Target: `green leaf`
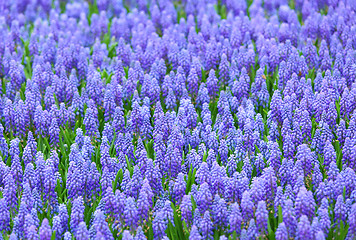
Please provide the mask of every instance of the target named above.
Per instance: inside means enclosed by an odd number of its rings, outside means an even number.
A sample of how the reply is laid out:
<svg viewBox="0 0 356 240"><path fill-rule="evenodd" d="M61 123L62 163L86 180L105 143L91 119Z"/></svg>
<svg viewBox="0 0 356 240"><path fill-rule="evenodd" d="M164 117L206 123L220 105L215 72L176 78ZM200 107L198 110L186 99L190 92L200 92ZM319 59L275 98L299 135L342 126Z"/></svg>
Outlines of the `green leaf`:
<svg viewBox="0 0 356 240"><path fill-rule="evenodd" d="M271 227L270 221L270 217L268 220L268 231L269 235L268 233L268 239L275 239L275 234Z"/></svg>
<svg viewBox="0 0 356 240"><path fill-rule="evenodd" d="M115 180L113 183L112 189L113 187L113 192L115 192L117 188L117 184L120 180L121 183L123 177L123 173L121 168L117 173Z"/></svg>
<svg viewBox="0 0 356 240"><path fill-rule="evenodd" d="M278 207L278 224L282 223L283 221L283 219L282 208L280 204Z"/></svg>
<svg viewBox="0 0 356 240"><path fill-rule="evenodd" d="M129 170L130 174L131 177L133 173L133 167L130 162L126 154L125 157L127 165L127 169Z"/></svg>
<svg viewBox="0 0 356 240"><path fill-rule="evenodd" d="M174 222L177 234L179 238L179 239L184 240L186 239L186 237L183 230L183 224L181 220L181 218L182 217L178 216L177 211L173 203L171 203L171 206L173 210L174 218Z"/></svg>
<svg viewBox="0 0 356 240"><path fill-rule="evenodd" d="M190 192L191 188L191 186L194 184L195 180L196 171L195 167L193 171L191 170L193 169L192 165L191 165L188 175L188 179L186 189L186 194L188 194Z"/></svg>
<svg viewBox="0 0 356 240"><path fill-rule="evenodd" d="M52 233L51 240L55 240L56 238L56 233L55 229Z"/></svg>

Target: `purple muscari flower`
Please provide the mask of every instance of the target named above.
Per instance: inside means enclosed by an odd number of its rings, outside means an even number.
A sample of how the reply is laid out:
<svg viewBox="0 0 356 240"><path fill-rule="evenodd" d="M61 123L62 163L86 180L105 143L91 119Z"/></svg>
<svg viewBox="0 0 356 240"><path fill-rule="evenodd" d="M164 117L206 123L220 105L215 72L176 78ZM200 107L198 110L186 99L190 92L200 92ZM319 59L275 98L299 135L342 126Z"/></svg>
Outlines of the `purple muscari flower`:
<svg viewBox="0 0 356 240"><path fill-rule="evenodd" d="M227 224L226 220L227 214L227 208L226 203L224 199L220 198L218 194L216 194L215 197L214 202L212 206L213 220L214 224L217 227L225 228L226 223Z"/></svg>
<svg viewBox="0 0 356 240"><path fill-rule="evenodd" d="M136 165L134 168L133 174L130 183L130 195L136 199L138 198L139 191L142 185L143 179L143 178L141 174L140 168Z"/></svg>
<svg viewBox="0 0 356 240"><path fill-rule="evenodd" d="M61 221L59 216L58 215L53 217L52 226L52 230L56 232L56 239L61 239L63 234L63 231ZM28 214L27 216L32 216Z"/></svg>
<svg viewBox="0 0 356 240"><path fill-rule="evenodd" d="M247 154L246 156L243 160L243 164L242 169L244 171L248 178L251 178L251 173L252 175L253 168L250 162L250 160Z"/></svg>
<svg viewBox="0 0 356 240"><path fill-rule="evenodd" d="M224 192L224 180L226 176L227 178L225 167L220 167L217 162L214 162L211 171L211 177L212 175L211 182L211 186L212 194L217 194L215 193L223 194Z"/></svg>
<svg viewBox="0 0 356 240"><path fill-rule="evenodd" d="M248 229L247 233L251 240L252 239L256 239L258 235L258 231L255 223L255 220L252 218L249 223Z"/></svg>
<svg viewBox="0 0 356 240"><path fill-rule="evenodd" d="M209 211L205 211L204 215L200 222L199 227L200 231L202 234L203 239L212 239L213 237L213 223L212 223Z"/></svg>
<svg viewBox="0 0 356 240"><path fill-rule="evenodd" d="M209 186L205 181L200 187L198 193L196 201L197 205L198 209L199 207L200 212L204 212L209 209L209 208L212 203L212 196Z"/></svg>
<svg viewBox="0 0 356 240"><path fill-rule="evenodd" d="M139 226L136 231L136 236L135 234L134 240L145 240L147 239L143 231L141 226Z"/></svg>
<svg viewBox="0 0 356 240"><path fill-rule="evenodd" d="M241 231L242 216L241 213L238 203L233 203L230 207L230 214L228 218L229 222L230 230L230 232L236 231L236 232L238 235Z"/></svg>
<svg viewBox="0 0 356 240"><path fill-rule="evenodd" d="M222 54L219 67L219 79L220 83L225 84L227 84L229 81L229 69L230 65L227 59L227 58L226 54Z"/></svg>
<svg viewBox="0 0 356 240"><path fill-rule="evenodd" d="M109 88L108 86L107 89L105 93L104 100L104 117L105 121L109 121L114 112L116 105L115 107L115 102L114 97Z"/></svg>
<svg viewBox="0 0 356 240"><path fill-rule="evenodd" d="M268 146L270 155L269 156L268 163L269 161L272 167L273 167L275 171L279 171L278 170L281 164L280 162L281 158L281 152L280 150L277 142L269 142Z"/></svg>
<svg viewBox="0 0 356 240"><path fill-rule="evenodd" d="M260 176L262 172L265 167L265 164L263 156L261 153L258 153L253 164L254 164L257 174L257 176Z"/></svg>
<svg viewBox="0 0 356 240"><path fill-rule="evenodd" d="M86 136L84 136L84 143L82 149L82 154L84 158L84 159L88 160L91 159L92 153L94 153L94 146L92 146L90 137ZM84 157L87 156L87 158Z"/></svg>
<svg viewBox="0 0 356 240"><path fill-rule="evenodd" d="M295 236L295 232L297 227L297 221L295 211L293 207L293 202L291 199L287 199L282 207L283 221L285 223L286 227L288 230L288 235L291 237Z"/></svg>
<svg viewBox="0 0 356 240"><path fill-rule="evenodd" d="M70 232L66 232L64 235L64 240L71 240L72 238L72 234Z"/></svg>
<svg viewBox="0 0 356 240"><path fill-rule="evenodd" d="M309 37L307 40L307 42L303 52L306 59L307 65L308 63L309 68L317 68L318 62L318 57L317 50L312 41Z"/></svg>
<svg viewBox="0 0 356 240"><path fill-rule="evenodd" d="M16 138L10 141L10 147L9 152L12 159L13 159L15 155L19 156L20 154L19 146L20 140L17 138Z"/></svg>
<svg viewBox="0 0 356 240"><path fill-rule="evenodd" d="M266 208L266 204L265 201L259 201L257 207L256 213L255 213L257 225L260 232L267 232L268 213L268 212Z"/></svg>
<svg viewBox="0 0 356 240"><path fill-rule="evenodd" d="M7 159L9 153L8 152L8 146L6 140L3 135L4 129L2 125L0 123L0 152L5 159Z"/></svg>
<svg viewBox="0 0 356 240"><path fill-rule="evenodd" d="M312 192L305 190L307 189L303 186L302 186L299 191L295 202L295 208L297 217L300 217L301 215L305 215L309 217L310 219L314 216L315 206L316 205L313 196Z"/></svg>
<svg viewBox="0 0 356 240"><path fill-rule="evenodd" d="M207 79L206 85L207 83L208 92L210 97L213 98L216 96L218 89L219 85L218 84L218 79L217 79L215 74L215 70L211 69L213 70L210 70L209 75Z"/></svg>
<svg viewBox="0 0 356 240"><path fill-rule="evenodd" d="M168 94L165 100L166 108L170 110L173 110L176 106L176 95L174 93L173 89L170 87L168 91ZM198 95L199 97L199 94Z"/></svg>
<svg viewBox="0 0 356 240"><path fill-rule="evenodd" d="M55 212L57 212L58 206L57 192L55 190L57 183L55 175L53 175L53 170L51 167L47 166L46 166L45 170L44 189L44 193L43 200L44 202L48 202L47 206L51 209L52 213Z"/></svg>
<svg viewBox="0 0 356 240"><path fill-rule="evenodd" d="M280 123L282 122L281 115L281 111L282 101L281 95L279 90L275 90L272 97L270 105L271 110L271 114L270 116L271 120L275 121L276 123Z"/></svg>
<svg viewBox="0 0 356 240"><path fill-rule="evenodd" d="M321 228L324 232L325 233L327 234L329 230L330 226L331 228L331 223L330 218L328 214L328 209L326 208L320 208L319 211L319 220L321 227Z"/></svg>
<svg viewBox="0 0 356 240"><path fill-rule="evenodd" d="M225 165L227 164L228 154L228 147L225 139L223 139L220 141L220 145L218 151L218 152L220 156L220 161Z"/></svg>
<svg viewBox="0 0 356 240"><path fill-rule="evenodd" d="M145 138L143 139L147 139L151 138L153 127L152 128L150 117L151 119L150 111L148 107L146 106L142 106L141 108L142 126L141 124L140 129L141 135Z"/></svg>
<svg viewBox="0 0 356 240"><path fill-rule="evenodd" d="M323 176L320 170L320 167L317 161L314 165L312 177L312 182L314 191L319 185L321 181L322 183L323 177Z"/></svg>
<svg viewBox="0 0 356 240"><path fill-rule="evenodd" d="M140 191L139 196L137 202L137 206L140 218L142 221L147 220L148 216L148 212L150 207L150 202L147 193L144 191Z"/></svg>
<svg viewBox="0 0 356 240"><path fill-rule="evenodd" d="M4 108L3 109L4 123L5 129L9 129L6 131L10 131L12 129L13 121L14 116L13 115L14 113L12 101L10 99L4 98L7 100L4 100L5 104Z"/></svg>
<svg viewBox="0 0 356 240"><path fill-rule="evenodd" d="M80 150L82 149L84 142L84 137L83 132L81 128L77 128L76 131L75 143L76 143Z"/></svg>
<svg viewBox="0 0 356 240"><path fill-rule="evenodd" d="M124 66L128 66L130 62L130 54L129 50L130 50L125 44L125 40L122 38L120 38L118 43L117 50L117 55L119 60L122 60L122 62Z"/></svg>
<svg viewBox="0 0 356 240"><path fill-rule="evenodd" d="M60 130L56 119L54 117L51 122L50 129L49 127L50 144L52 146L57 146L59 142L59 132Z"/></svg>
<svg viewBox="0 0 356 240"><path fill-rule="evenodd" d="M354 203L351 207L350 213L348 215L348 219L349 229L347 237L349 239L353 239L356 235L356 203Z"/></svg>
<svg viewBox="0 0 356 240"><path fill-rule="evenodd" d="M278 225L278 227L276 231L276 240L286 240L290 239L288 237L288 231L284 222L282 222L282 223Z"/></svg>
<svg viewBox="0 0 356 240"><path fill-rule="evenodd" d="M129 195L130 186L131 176L130 178L130 173L128 169L126 169L123 175L123 178L121 184L121 190L127 195Z"/></svg>
<svg viewBox="0 0 356 240"><path fill-rule="evenodd" d="M23 236L23 229L21 229L22 225L20 222L19 216L16 216L13 220L13 228L12 233L14 234L15 238L15 239L20 238L24 237Z"/></svg>
<svg viewBox="0 0 356 240"><path fill-rule="evenodd" d="M173 210L171 206L171 201L167 200L164 201L164 206L160 209L164 212L165 218L165 220L168 224L168 221L172 223L174 227L175 223L174 225L174 219Z"/></svg>
<svg viewBox="0 0 356 240"><path fill-rule="evenodd" d="M21 190L21 186L23 179L23 172L19 156L17 155L13 155L12 158L11 169L11 173L14 178L15 182L16 185L18 190Z"/></svg>
<svg viewBox="0 0 356 240"><path fill-rule="evenodd" d="M184 174L180 173L179 173L175 182L174 185L172 193L172 198L174 199L175 203L180 203L180 202L185 194L186 188L186 183L184 179Z"/></svg>
<svg viewBox="0 0 356 240"><path fill-rule="evenodd" d="M179 67L176 75L175 80L173 87L175 93L177 97L177 100L181 99L181 98L183 94L186 89L185 86L186 82L186 78L185 75L184 70L180 70L184 72L183 73L179 73L179 69L182 69L180 68Z"/></svg>
<svg viewBox="0 0 356 240"><path fill-rule="evenodd" d="M28 133L27 145L25 146L28 146L31 151L32 157L34 158L37 152L37 143L33 136L32 132L30 130Z"/></svg>
<svg viewBox="0 0 356 240"><path fill-rule="evenodd" d="M342 157L343 164L348 165L353 164L352 159L351 161L352 146L352 142L350 138L348 137L346 137L344 145L342 151L343 156Z"/></svg>
<svg viewBox="0 0 356 240"><path fill-rule="evenodd" d="M124 230L122 238L124 240L133 240L134 239L128 230Z"/></svg>
<svg viewBox="0 0 356 240"><path fill-rule="evenodd" d="M121 85L124 77L125 75L124 69L123 67L122 60L119 60L114 62L113 71L112 82L113 80L115 81L119 84ZM113 21L114 23L114 20Z"/></svg>
<svg viewBox="0 0 356 240"><path fill-rule="evenodd" d="M128 197L125 202L124 215L125 222L131 229L135 229L137 225L139 219L137 218L139 217L138 212L134 198L130 197Z"/></svg>
<svg viewBox="0 0 356 240"><path fill-rule="evenodd" d="M87 240L91 239L89 237L89 233L87 229L86 223L84 222L80 222L77 228L76 235L75 234L76 239L80 239Z"/></svg>
<svg viewBox="0 0 356 240"><path fill-rule="evenodd" d="M8 73L12 83L13 83L16 89L18 89L20 88L22 83L24 79L22 75L22 70L21 72L22 65L21 64L16 62L15 60L11 60L10 62L10 66L9 73Z"/></svg>
<svg viewBox="0 0 356 240"><path fill-rule="evenodd" d="M202 240L202 238L199 232L197 227L195 226L197 225L193 225L191 230L190 233L189 240Z"/></svg>
<svg viewBox="0 0 356 240"><path fill-rule="evenodd" d="M26 238L26 239L35 240L39 240L39 234L37 232L36 226L32 225L28 227L27 232L28 232Z"/></svg>
<svg viewBox="0 0 356 240"><path fill-rule="evenodd" d="M347 211L343 196L341 195L340 194L337 198L334 210L335 214L335 219L339 220L346 221Z"/></svg>
<svg viewBox="0 0 356 240"><path fill-rule="evenodd" d="M11 172L9 173L8 173L5 179L5 186L3 191L3 195L8 207L9 207L11 211L15 210L17 207L17 200L18 202L17 195L16 185L14 179L14 178Z"/></svg>
<svg viewBox="0 0 356 240"><path fill-rule="evenodd" d="M170 75L166 75L164 78L162 85L162 95L165 97L167 97L169 90L172 89L174 91L174 86L172 78ZM174 74L173 70L171 73ZM172 93L174 94L174 92Z"/></svg>
<svg viewBox="0 0 356 240"><path fill-rule="evenodd" d="M196 96L198 92L199 82L199 78L196 72L196 70L195 68L191 68L189 74L187 78L188 90L188 92L192 95Z"/></svg>
<svg viewBox="0 0 356 240"><path fill-rule="evenodd" d="M100 191L100 175L97 168L95 163L93 162L92 162L90 167L90 171L88 170L89 171L88 176L91 176L87 178L87 180L85 190L86 188L87 199L91 199L97 195Z"/></svg>
<svg viewBox="0 0 356 240"><path fill-rule="evenodd" d="M251 197L254 203L256 203L261 200L264 199L265 199L266 192L264 178L262 177L260 178L255 178L252 180L251 189Z"/></svg>
<svg viewBox="0 0 356 240"><path fill-rule="evenodd" d="M315 239L318 240L325 240L325 236L322 230L319 230L315 235Z"/></svg>
<svg viewBox="0 0 356 240"><path fill-rule="evenodd" d="M307 216L303 215L300 218L300 220L297 227L296 239L312 239L311 228L310 223Z"/></svg>
<svg viewBox="0 0 356 240"><path fill-rule="evenodd" d="M115 196L111 187L107 187L105 191L104 192L102 199L104 201L105 205L105 209L104 209L106 214L113 214L113 215L117 213L118 209L116 209L117 205L116 206L116 201Z"/></svg>
<svg viewBox="0 0 356 240"><path fill-rule="evenodd" d="M24 137L26 133L25 133L29 120L29 118L27 114L27 109L22 100L20 99L16 105L15 104L14 117L14 135L19 137L22 138Z"/></svg>
<svg viewBox="0 0 356 240"><path fill-rule="evenodd" d="M80 222L82 222L84 219L84 204L83 199L82 197L78 197L73 201L73 205L71 213L70 226L71 230L75 235Z"/></svg>
<svg viewBox="0 0 356 240"><path fill-rule="evenodd" d="M165 231L167 227L167 224L165 219L165 215L163 211L159 211L156 215L152 223L152 226L154 234L155 239L162 239L165 234Z"/></svg>
<svg viewBox="0 0 356 240"><path fill-rule="evenodd" d="M213 37L207 44L206 48L205 57L205 69L208 70L212 69L216 69L216 67L219 63L219 46L222 46L218 44L217 44L216 40Z"/></svg>
<svg viewBox="0 0 356 240"><path fill-rule="evenodd" d="M301 144L303 145L298 146L297 151L297 160L302 162L303 167L305 176L306 176L311 173L312 165L312 153L310 149L306 144Z"/></svg>
<svg viewBox="0 0 356 240"><path fill-rule="evenodd" d="M103 170L102 175L100 180L100 184L101 186L102 192L105 192L107 189L108 188L112 186L112 181L114 176L109 171L109 169L106 165Z"/></svg>
<svg viewBox="0 0 356 240"><path fill-rule="evenodd" d="M320 69L323 71L325 71L331 68L331 64L332 62L327 45L328 44L324 41L326 40L322 40L321 44L320 45L319 51Z"/></svg>
<svg viewBox="0 0 356 240"><path fill-rule="evenodd" d="M172 65L173 70L176 70L178 66L178 61L179 49L178 45L174 42L173 41L170 45L169 43L168 52L168 60Z"/></svg>
<svg viewBox="0 0 356 240"><path fill-rule="evenodd" d="M284 156L289 159L293 158L293 157L295 153L295 146L293 142L295 139L291 134L287 133L285 136L283 147Z"/></svg>
<svg viewBox="0 0 356 240"><path fill-rule="evenodd" d="M327 141L324 148L324 164L323 164L326 170L329 170L331 163L332 162L336 162L336 153L333 146L330 141Z"/></svg>
<svg viewBox="0 0 356 240"><path fill-rule="evenodd" d="M176 148L173 149L173 145L169 143L165 157L166 162L163 168L164 173L168 176L172 178L175 178L180 171L181 167L182 158L178 149Z"/></svg>
<svg viewBox="0 0 356 240"><path fill-rule="evenodd" d="M113 119L112 125L117 135L119 134L117 133L123 133L125 126L125 121L122 109L120 107L116 107L115 110L114 114Z"/></svg>
<svg viewBox="0 0 356 240"><path fill-rule="evenodd" d="M36 211L42 212L43 203L39 192L36 187L32 190L32 193L34 201L33 207L34 205L33 211L38 210ZM34 217L37 217L37 213L36 216Z"/></svg>
<svg viewBox="0 0 356 240"><path fill-rule="evenodd" d="M128 78L126 79L124 79L123 88L123 93L124 99L128 99L133 95L136 88L137 83L137 79L135 78L135 74L133 69L131 67L128 72Z"/></svg>
<svg viewBox="0 0 356 240"><path fill-rule="evenodd" d="M182 66L182 71L183 69L185 74L187 74L189 72L191 61L191 57L189 51L185 49L182 49L178 55L178 66L179 64L178 71L180 66L181 68Z"/></svg>
<svg viewBox="0 0 356 240"><path fill-rule="evenodd" d="M98 137L100 135L98 129L98 125L94 112L94 110L90 108L87 108L85 115L84 121L83 122L85 126L85 129L87 134L92 137L94 136Z"/></svg>
<svg viewBox="0 0 356 240"><path fill-rule="evenodd" d="M15 230L14 230L9 237L9 240L17 240L18 239L16 235ZM15 218L14 221L15 222L17 218ZM14 222L14 226L15 228L15 224Z"/></svg>
<svg viewBox="0 0 356 240"><path fill-rule="evenodd" d="M208 164L206 162L202 162L200 165L199 169L198 169L195 178L196 176L196 182L201 185L201 184L205 182L209 184L210 184L210 172Z"/></svg>
<svg viewBox="0 0 356 240"><path fill-rule="evenodd" d="M82 182L83 184L82 168L79 163L77 164L74 162L72 160L69 164L67 179L68 197L73 199L82 194L83 189Z"/></svg>
<svg viewBox="0 0 356 240"><path fill-rule="evenodd" d="M210 101L209 97L208 90L205 83L204 82L200 85L197 97L197 100L196 100L199 107L201 107L204 103L208 103L208 105Z"/></svg>
<svg viewBox="0 0 356 240"><path fill-rule="evenodd" d="M134 132L138 132L139 129L142 124L142 119L139 102L137 101L133 101L132 106L131 118L132 124L131 126L134 131Z"/></svg>
<svg viewBox="0 0 356 240"><path fill-rule="evenodd" d="M188 224L191 222L192 218L192 210L191 195L184 195L182 199L182 201L180 207L181 212L183 220Z"/></svg>
<svg viewBox="0 0 356 240"><path fill-rule="evenodd" d="M5 198L1 198L3 199L0 199L0 230L3 231L9 231L10 229L10 214L7 203Z"/></svg>
<svg viewBox="0 0 356 240"><path fill-rule="evenodd" d="M25 220L26 215L30 213L30 212L26 203L22 201L21 200L20 206L17 217L18 223L20 225L16 226L17 232L17 234L19 238L23 238L24 236L24 228Z"/></svg>
<svg viewBox="0 0 356 240"><path fill-rule="evenodd" d="M207 163L209 168L211 168L213 164L216 160L216 157L214 149L209 149L208 154L208 156L206 160Z"/></svg>
<svg viewBox="0 0 356 240"><path fill-rule="evenodd" d="M111 232L107 222L106 222L104 213L100 210L96 210L94 214L94 217L93 226L95 230L96 234L96 239L107 239L111 240L114 239ZM101 234L102 238L98 238ZM79 227L78 225L78 229L79 231Z"/></svg>
<svg viewBox="0 0 356 240"><path fill-rule="evenodd" d="M112 164L110 156L109 148L110 150L110 148L108 140L105 136L103 136L102 141L100 148L101 157L100 161L103 169L108 168L107 171L109 173L112 168ZM104 186L103 186L104 188L106 187ZM110 176L105 176L108 177Z"/></svg>
<svg viewBox="0 0 356 240"><path fill-rule="evenodd" d="M200 226L200 223L202 218L200 212L198 208L196 208L194 212L193 220L192 225Z"/></svg>
<svg viewBox="0 0 356 240"><path fill-rule="evenodd" d="M245 221L249 221L253 216L254 206L254 204L251 199L250 194L248 191L245 191L242 195L241 206L243 218Z"/></svg>
<svg viewBox="0 0 356 240"><path fill-rule="evenodd" d="M47 219L46 217L42 222L41 226L39 230L39 235L40 239L47 240L51 240L52 232L51 228Z"/></svg>

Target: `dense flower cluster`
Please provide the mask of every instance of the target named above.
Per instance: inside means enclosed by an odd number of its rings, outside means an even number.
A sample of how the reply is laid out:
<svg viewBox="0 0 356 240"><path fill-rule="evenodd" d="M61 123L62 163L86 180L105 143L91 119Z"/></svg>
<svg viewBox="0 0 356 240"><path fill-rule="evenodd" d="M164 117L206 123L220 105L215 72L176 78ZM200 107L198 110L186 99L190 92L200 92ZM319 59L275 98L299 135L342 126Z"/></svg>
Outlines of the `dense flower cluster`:
<svg viewBox="0 0 356 240"><path fill-rule="evenodd" d="M8 0L0 2L0 75L2 82L0 101L0 190L0 239L108 239L140 240L147 239L278 239L356 239L356 1L352 0L180 0L107 0L85 1Z"/></svg>

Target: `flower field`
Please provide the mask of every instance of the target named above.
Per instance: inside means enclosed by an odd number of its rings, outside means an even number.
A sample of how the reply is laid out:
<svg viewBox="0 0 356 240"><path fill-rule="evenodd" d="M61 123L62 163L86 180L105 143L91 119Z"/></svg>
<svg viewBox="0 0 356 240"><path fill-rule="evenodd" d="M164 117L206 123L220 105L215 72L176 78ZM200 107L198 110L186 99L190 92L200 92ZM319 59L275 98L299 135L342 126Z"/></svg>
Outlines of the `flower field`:
<svg viewBox="0 0 356 240"><path fill-rule="evenodd" d="M356 0L350 0L52 0L2 0L0 4L0 158L0 239L59 240L110 240L115 239L132 240L275 239L279 240L336 239L356 239Z"/></svg>

